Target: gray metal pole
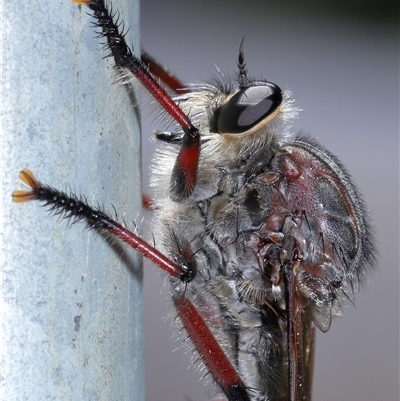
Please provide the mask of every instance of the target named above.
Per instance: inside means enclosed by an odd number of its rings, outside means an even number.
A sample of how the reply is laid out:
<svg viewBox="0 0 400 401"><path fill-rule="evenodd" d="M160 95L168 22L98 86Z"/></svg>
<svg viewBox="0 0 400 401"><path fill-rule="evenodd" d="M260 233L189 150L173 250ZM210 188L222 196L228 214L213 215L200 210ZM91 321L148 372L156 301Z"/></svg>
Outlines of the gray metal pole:
<svg viewBox="0 0 400 401"><path fill-rule="evenodd" d="M144 400L143 377L143 354L140 258L133 252L121 253L117 245L108 242L96 232L85 230L83 223L73 225L51 216L36 203L16 204L11 201L12 190L23 187L18 178L19 171L26 167L32 170L42 182L86 196L91 204L101 204L112 215L114 204L120 220L138 221L141 201L140 146L138 111L133 108L124 87L115 83L112 59L102 59L106 54L90 25L92 18L87 15L88 9L71 4L68 0L45 1L35 0L2 0L2 156L1 161L2 195L1 225L2 306L2 384L0 398L4 400ZM126 40L139 51L138 0L113 0L113 8L120 11L122 19L131 27Z"/></svg>

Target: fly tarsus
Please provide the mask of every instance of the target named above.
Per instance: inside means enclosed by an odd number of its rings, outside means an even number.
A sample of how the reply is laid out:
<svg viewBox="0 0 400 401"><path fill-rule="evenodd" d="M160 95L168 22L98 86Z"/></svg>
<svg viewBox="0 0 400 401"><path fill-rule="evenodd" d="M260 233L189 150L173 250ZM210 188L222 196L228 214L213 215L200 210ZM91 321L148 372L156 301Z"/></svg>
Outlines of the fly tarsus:
<svg viewBox="0 0 400 401"><path fill-rule="evenodd" d="M188 268L188 265L180 265L171 260L141 238L124 227L119 223L113 220L102 211L89 206L84 198L79 198L75 195L68 195L49 186L41 184L30 170L24 169L20 174L21 180L31 188L27 190L17 190L12 193L13 200L17 202L27 202L33 200L37 200L41 202L46 206L50 206L50 210L66 219L73 219L74 222L84 220L90 228L115 236L156 264L170 275L176 277L185 282L189 282L195 278L197 270L193 262Z"/></svg>

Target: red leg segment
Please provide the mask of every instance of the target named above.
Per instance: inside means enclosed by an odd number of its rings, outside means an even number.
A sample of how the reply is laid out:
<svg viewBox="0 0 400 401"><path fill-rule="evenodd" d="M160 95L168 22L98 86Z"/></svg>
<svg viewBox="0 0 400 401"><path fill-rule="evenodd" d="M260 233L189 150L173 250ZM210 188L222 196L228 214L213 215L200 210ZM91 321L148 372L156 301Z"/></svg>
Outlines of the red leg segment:
<svg viewBox="0 0 400 401"><path fill-rule="evenodd" d="M245 401L250 400L243 382L208 328L206 324L193 305L189 300L183 297L174 297L173 301L183 325L190 337L197 351L216 382L230 401Z"/></svg>
<svg viewBox="0 0 400 401"><path fill-rule="evenodd" d="M141 58L142 62L146 64L150 72L153 76L157 77L168 87L177 94L184 94L190 92L180 80L172 74L164 67L160 64L146 52L142 51Z"/></svg>
<svg viewBox="0 0 400 401"><path fill-rule="evenodd" d="M102 29L101 34L107 38L107 44L113 55L116 65L122 69L125 74L129 73L139 80L142 84L162 107L181 127L184 133L182 145L181 149L178 155L171 179L171 198L177 201L181 201L188 197L193 191L195 187L197 179L197 174L200 152L200 134L198 129L194 127L189 118L150 74L145 64L135 56L125 42L123 33L120 33L118 25L114 22L113 17L105 4L105 0L71 0L75 3L88 6L94 13L94 17L99 21L95 24Z"/></svg>

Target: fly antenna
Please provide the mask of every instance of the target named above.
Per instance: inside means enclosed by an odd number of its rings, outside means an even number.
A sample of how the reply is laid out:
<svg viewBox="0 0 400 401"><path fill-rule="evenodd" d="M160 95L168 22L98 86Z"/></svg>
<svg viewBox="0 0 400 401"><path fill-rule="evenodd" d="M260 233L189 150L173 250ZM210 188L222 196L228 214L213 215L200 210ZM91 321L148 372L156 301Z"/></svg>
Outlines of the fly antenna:
<svg viewBox="0 0 400 401"><path fill-rule="evenodd" d="M242 88L246 87L248 82L247 77L247 72L244 54L243 47L243 45L245 37L244 36L240 44L239 51L238 63L239 73L239 86Z"/></svg>

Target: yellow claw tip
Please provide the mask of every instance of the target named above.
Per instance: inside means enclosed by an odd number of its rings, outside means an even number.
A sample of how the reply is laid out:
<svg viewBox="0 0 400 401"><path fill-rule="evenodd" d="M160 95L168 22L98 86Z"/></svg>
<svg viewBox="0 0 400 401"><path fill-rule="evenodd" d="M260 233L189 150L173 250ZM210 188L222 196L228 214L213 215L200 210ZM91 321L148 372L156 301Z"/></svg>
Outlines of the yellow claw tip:
<svg viewBox="0 0 400 401"><path fill-rule="evenodd" d="M35 176L29 169L25 169L20 172L19 177L23 182L29 186L34 189L38 188L40 185Z"/></svg>
<svg viewBox="0 0 400 401"><path fill-rule="evenodd" d="M91 0L71 0L71 2L79 5L88 6L90 4Z"/></svg>
<svg viewBox="0 0 400 401"><path fill-rule="evenodd" d="M22 203L27 202L36 198L33 192L32 191L20 190L15 190L12 194L13 201L17 203Z"/></svg>
<svg viewBox="0 0 400 401"><path fill-rule="evenodd" d="M12 194L13 201L19 203L27 202L36 198L36 190L40 188L40 183L29 169L25 169L20 172L19 177L25 184L29 186L33 190L15 190Z"/></svg>

